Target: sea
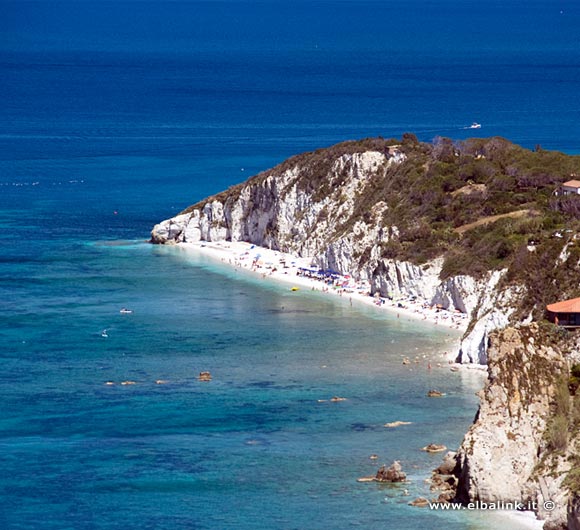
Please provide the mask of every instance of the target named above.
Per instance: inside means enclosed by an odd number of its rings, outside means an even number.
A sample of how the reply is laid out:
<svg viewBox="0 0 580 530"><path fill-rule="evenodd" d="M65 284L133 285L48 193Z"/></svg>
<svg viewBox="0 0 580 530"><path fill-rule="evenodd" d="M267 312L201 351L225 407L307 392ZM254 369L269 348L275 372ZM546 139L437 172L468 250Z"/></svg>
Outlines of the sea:
<svg viewBox="0 0 580 530"><path fill-rule="evenodd" d="M453 332L312 292L289 292L288 286L265 281L210 259L147 243L152 226L201 199L237 183L296 154L351 139L414 133L421 139L502 136L531 149L538 147L580 153L580 3L570 0L335 0L177 0L173 1L107 0L2 0L0 30L0 529L119 529L457 529L526 528L527 521L513 514L462 510L445 512L407 506L416 496L432 496L424 481L442 458L419 450L430 442L456 449L475 416L484 375L474 371L450 373L442 355L458 338ZM402 487L356 482L399 459L410 481ZM430 388L446 393L440 400L425 397ZM383 423L399 420L412 423L389 430ZM212 382L197 381L200 371L211 371ZM402 365L404 355L420 362Z"/></svg>

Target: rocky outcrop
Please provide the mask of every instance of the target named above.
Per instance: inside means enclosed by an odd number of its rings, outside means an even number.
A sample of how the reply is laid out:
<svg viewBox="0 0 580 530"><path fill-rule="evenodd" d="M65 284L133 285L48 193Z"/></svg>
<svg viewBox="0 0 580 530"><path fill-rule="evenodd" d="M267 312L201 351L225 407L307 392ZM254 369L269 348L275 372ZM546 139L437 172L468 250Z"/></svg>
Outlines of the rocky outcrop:
<svg viewBox="0 0 580 530"><path fill-rule="evenodd" d="M468 285L466 298L474 307L471 313L471 325L461 342L457 362L468 363L487 364L487 353L490 333L495 330L505 328L510 322L510 317L514 311L521 293L514 288L498 289L498 285L506 271L501 270L488 273L485 282L477 283L471 278L464 282ZM474 293L479 297L474 301ZM468 299L471 293L472 298Z"/></svg>
<svg viewBox="0 0 580 530"><path fill-rule="evenodd" d="M435 453L444 451L448 448L445 445L432 443L425 446L420 450L425 451L431 453Z"/></svg>
<svg viewBox="0 0 580 530"><path fill-rule="evenodd" d="M424 497L419 497L414 500L408 503L410 506L419 507L425 507L429 506L429 500Z"/></svg>
<svg viewBox="0 0 580 530"><path fill-rule="evenodd" d="M399 461L394 461L389 467L382 465L374 476L362 477L356 480L359 482L370 482L393 483L400 483L408 481L406 474L402 469L402 467ZM375 455L372 455L371 460Z"/></svg>
<svg viewBox="0 0 580 530"><path fill-rule="evenodd" d="M439 494L437 501L441 503L450 502L455 499L458 479L457 453L453 452L448 452L445 456L442 463L433 472L430 480L430 491L435 492Z"/></svg>
<svg viewBox="0 0 580 530"><path fill-rule="evenodd" d="M389 483L406 482L406 473L402 469L402 467L399 461L394 461L392 465L388 467L383 465L377 472L375 477L375 481L382 482L391 482Z"/></svg>
<svg viewBox="0 0 580 530"><path fill-rule="evenodd" d="M567 407L568 394L567 385L562 386L562 379L568 372L567 361L560 348L547 342L545 332L540 331L536 324L509 329L489 334L488 363L488 382L480 394L481 401L475 422L466 435L458 453L459 471L457 499L463 502L483 501L488 502L521 503L529 506L536 502L538 516L546 521L545 529L566 528L568 492L563 483L570 466L563 447L554 448L552 441L555 409L560 401L562 407Z"/></svg>

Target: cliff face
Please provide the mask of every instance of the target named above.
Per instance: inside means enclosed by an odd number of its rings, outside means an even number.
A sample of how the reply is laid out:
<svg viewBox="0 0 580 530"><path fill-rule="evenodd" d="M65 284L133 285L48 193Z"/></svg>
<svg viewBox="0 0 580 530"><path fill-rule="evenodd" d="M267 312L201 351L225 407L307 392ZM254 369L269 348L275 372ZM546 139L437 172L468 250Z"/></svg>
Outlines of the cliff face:
<svg viewBox="0 0 580 530"><path fill-rule="evenodd" d="M500 226L500 234L477 227L462 237L455 227L489 211L510 209L513 201L523 201L522 193L491 192L493 184L505 190L509 177L504 175L507 156L521 156L522 150L502 140L478 141L457 148L447 142L429 146L407 138L399 145L380 139L350 142L296 157L239 185L190 207L181 214L153 227L151 242L162 244L199 241L240 240L313 259L312 264L370 281L372 293L395 297L416 296L447 308L456 309L471 316L471 322L459 349L457 360L464 363L486 363L489 332L523 318L516 310L529 291L511 271L496 265L514 254L515 246L523 244L529 226L539 225L536 219L524 217L518 226L511 218ZM516 270L534 270L519 253L515 256L523 263ZM487 183L474 185L467 177L480 174ZM538 284L536 278L526 278L529 283ZM579 260L575 253L569 261ZM509 172L517 175L517 167Z"/></svg>
<svg viewBox="0 0 580 530"><path fill-rule="evenodd" d="M566 485L566 478L571 468L575 453L573 411L570 407L574 402L568 393L568 347L556 341L552 344L546 343L546 335L535 323L527 327L507 328L500 332L491 333L488 354L488 382L480 394L481 404L474 423L466 435L458 453L460 470L457 499L463 502L475 501L536 503L538 516L546 521L544 529L574 528L579 516L567 507L576 500Z"/></svg>
<svg viewBox="0 0 580 530"><path fill-rule="evenodd" d="M395 149L390 149L385 153L371 151L340 156L330 164L325 180L328 193L320 194L318 189L309 189L305 184L307 167L296 166L279 171L275 169L259 179L252 179L229 195L209 199L188 213L161 223L153 229L152 242L164 243L171 239L180 242L196 241L239 240L248 241L258 245L304 256L310 256L333 268L348 268L354 265L354 254L366 251L368 247L389 240L389 234L383 229L382 216L386 204L375 204L368 213L370 221L355 223L346 230L345 225L352 219L357 197L373 177L382 176L393 166L405 161L405 154Z"/></svg>

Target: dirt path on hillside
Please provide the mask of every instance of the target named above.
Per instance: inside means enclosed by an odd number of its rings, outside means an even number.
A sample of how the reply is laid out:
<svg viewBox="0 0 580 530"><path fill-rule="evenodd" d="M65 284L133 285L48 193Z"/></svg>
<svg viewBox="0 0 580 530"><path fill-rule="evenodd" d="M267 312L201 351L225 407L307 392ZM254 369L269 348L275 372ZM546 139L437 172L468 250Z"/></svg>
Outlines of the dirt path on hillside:
<svg viewBox="0 0 580 530"><path fill-rule="evenodd" d="M504 218L516 218L539 213L535 210L531 209L526 209L517 211L482 218L472 223L466 224L461 226L454 229L456 233L462 234L476 227L495 222L497 220Z"/></svg>

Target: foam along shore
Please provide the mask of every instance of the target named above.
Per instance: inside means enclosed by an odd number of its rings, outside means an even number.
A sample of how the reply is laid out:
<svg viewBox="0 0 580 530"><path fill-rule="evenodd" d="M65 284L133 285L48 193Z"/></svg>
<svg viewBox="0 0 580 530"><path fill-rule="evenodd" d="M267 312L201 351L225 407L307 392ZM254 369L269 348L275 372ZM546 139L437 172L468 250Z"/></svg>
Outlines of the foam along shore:
<svg viewBox="0 0 580 530"><path fill-rule="evenodd" d="M375 306L379 310L386 310L397 314L397 317L417 319L464 332L468 323L467 315L457 311L450 311L431 305L429 300L421 300L417 298L408 298L390 299L370 295L370 285L365 281L355 281L350 276L333 273L325 275L317 274L317 269L313 267L310 258L302 258L239 241L235 242L225 241L209 242L202 241L193 243L179 243L177 246L185 250L210 257L237 268L242 268L268 278L286 283L293 287L317 291L337 296L348 297L351 302L356 301Z"/></svg>

